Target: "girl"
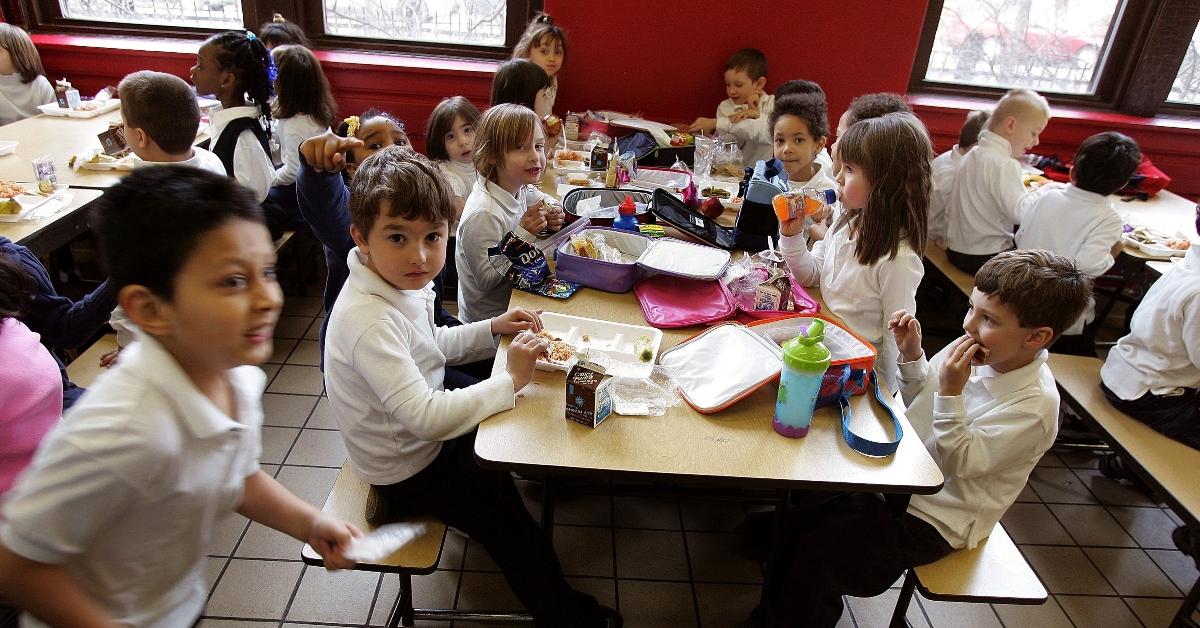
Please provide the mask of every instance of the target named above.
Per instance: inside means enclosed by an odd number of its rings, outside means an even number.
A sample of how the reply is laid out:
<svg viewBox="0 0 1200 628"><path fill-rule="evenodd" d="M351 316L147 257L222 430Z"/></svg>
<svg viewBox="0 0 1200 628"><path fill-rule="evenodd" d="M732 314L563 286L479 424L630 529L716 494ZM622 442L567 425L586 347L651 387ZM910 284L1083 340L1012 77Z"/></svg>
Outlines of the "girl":
<svg viewBox="0 0 1200 628"><path fill-rule="evenodd" d="M283 165L275 170L270 197L291 214L298 214L294 183L299 160L298 147L304 140L327 131L336 116L337 106L332 96L329 84L316 57L306 47L295 45L282 45L271 52L277 66L276 95L273 112L278 121L277 127Z"/></svg>
<svg viewBox="0 0 1200 628"><path fill-rule="evenodd" d="M787 176L790 188L832 189L837 190L837 183L817 159L818 155L824 150L829 132L826 105L823 97L813 94L801 94L778 99L768 120L773 136L773 153Z"/></svg>
<svg viewBox="0 0 1200 628"><path fill-rule="evenodd" d="M222 103L222 109L212 114L210 132L213 142L212 150L222 161L228 173L253 192L257 203L261 204L267 199L275 174L269 148L271 112L270 99L274 93L273 82L276 70L270 54L263 43L251 32L227 31L210 37L198 51L196 64L191 70L191 79L200 95L212 94ZM278 216L269 216L268 221L278 220Z"/></svg>
<svg viewBox="0 0 1200 628"><path fill-rule="evenodd" d="M404 122L386 112L373 108L357 116L346 117L335 131L336 135L346 138L355 138L361 141L361 145L356 143L346 154L346 162L343 174L346 183L352 178L357 167L364 159L388 145L411 146L406 130Z"/></svg>
<svg viewBox="0 0 1200 628"><path fill-rule="evenodd" d="M565 60L567 48L565 31L554 23L552 16L540 11L530 23L515 46L512 55L512 59L528 59L543 69L552 82L548 94L548 106L551 111L555 102L558 86L558 75Z"/></svg>
<svg viewBox="0 0 1200 628"><path fill-rule="evenodd" d="M295 24L287 21L280 13L274 13L271 21L260 26L259 37L268 49L273 51L277 47L284 45L299 45L311 49L311 44L303 31Z"/></svg>
<svg viewBox="0 0 1200 628"><path fill-rule="evenodd" d="M545 71L533 62L526 59L511 59L498 68L493 81L491 101L491 105L510 103L518 104L534 111L543 125L543 130L549 146L556 146L562 131L562 124L556 124L552 130L547 128L547 119L552 113L552 95L553 83Z"/></svg>
<svg viewBox="0 0 1200 628"><path fill-rule="evenodd" d="M491 107L481 117L476 136L475 167L479 174L457 229L456 265L459 273L458 297L459 317L466 323L487 319L502 314L507 310L511 289L504 276L510 264L503 255L490 253L489 249L497 246L507 233L511 232L530 243L537 242L537 234L547 229L554 231L560 230L566 217L560 204L536 188L546 165L544 132L536 114L527 108L516 104L502 104Z"/></svg>
<svg viewBox="0 0 1200 628"><path fill-rule="evenodd" d="M0 23L0 126L39 114L38 106L56 101L54 89L46 78L40 57L28 34L21 28L5 23Z"/></svg>
<svg viewBox="0 0 1200 628"><path fill-rule="evenodd" d="M910 113L894 113L856 123L838 140L842 168L837 179L842 188L842 210L828 234L809 251L803 235L803 217L782 222L780 249L791 272L802 286L819 286L829 310L879 349L875 367L889 388L895 391L898 352L893 335L887 331L887 317L899 310L915 311L915 293L923 274L922 253L925 249L927 212L930 190L932 147L924 125Z"/></svg>
<svg viewBox="0 0 1200 628"><path fill-rule="evenodd" d="M437 162L455 195L456 216L460 217L465 203L469 197L477 176L473 160L475 148L475 129L481 113L462 95L442 100L431 113L427 128L427 155Z"/></svg>

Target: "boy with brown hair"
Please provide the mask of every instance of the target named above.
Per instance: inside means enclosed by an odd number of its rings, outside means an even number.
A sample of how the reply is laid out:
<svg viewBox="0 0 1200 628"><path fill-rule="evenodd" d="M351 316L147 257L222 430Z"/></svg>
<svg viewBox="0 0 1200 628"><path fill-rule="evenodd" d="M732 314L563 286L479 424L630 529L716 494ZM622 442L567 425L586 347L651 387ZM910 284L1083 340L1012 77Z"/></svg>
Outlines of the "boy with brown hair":
<svg viewBox="0 0 1200 628"><path fill-rule="evenodd" d="M764 92L768 67L766 56L759 49L745 48L735 52L725 64L724 81L728 98L719 104L715 118L697 118L687 129L693 133L726 133L736 138L746 164L751 166L758 161L772 159L772 133L767 121L774 107L775 97Z"/></svg>
<svg viewBox="0 0 1200 628"><path fill-rule="evenodd" d="M795 555L786 570L786 583L767 599L770 626L835 626L842 612L842 595L872 597L885 591L907 568L935 561L958 548L973 548L987 536L1024 487L1034 466L1053 444L1057 431L1059 396L1047 361L1047 346L1079 316L1091 293L1091 280L1077 270L1069 259L1043 251L1028 250L1001 253L980 268L963 328L966 333L927 361L921 348L921 324L907 311L894 312L889 323L898 346L901 389L910 423L946 477L943 489L932 496L913 496L903 516L897 516L879 494L823 494L800 505L788 535L796 541Z"/></svg>
<svg viewBox="0 0 1200 628"><path fill-rule="evenodd" d="M200 113L195 95L190 85L174 75L151 71L141 71L128 74L118 85L126 141L134 154L144 161L154 163L170 163L197 167L217 174L226 175L225 169L217 156L207 150L194 146L200 119Z"/></svg>

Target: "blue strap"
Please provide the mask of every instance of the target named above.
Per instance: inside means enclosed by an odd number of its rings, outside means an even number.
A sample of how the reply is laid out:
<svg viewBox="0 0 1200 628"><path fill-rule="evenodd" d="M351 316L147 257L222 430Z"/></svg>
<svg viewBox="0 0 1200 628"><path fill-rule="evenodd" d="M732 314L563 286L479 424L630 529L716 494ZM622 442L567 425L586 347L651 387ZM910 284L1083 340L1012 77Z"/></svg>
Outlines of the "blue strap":
<svg viewBox="0 0 1200 628"><path fill-rule="evenodd" d="M842 377L838 402L841 411L842 421L842 434L845 441L854 450L869 457L884 457L894 454L903 436L903 430L898 418L892 408L883 397L879 389L877 376L873 373L871 377L875 398L884 409L892 420L895 439L887 442L877 442L862 437L854 433L850 428L852 413L850 406L851 387L847 385L847 378L850 374L848 367ZM860 386L867 372L860 370L855 370L852 376L856 385Z"/></svg>

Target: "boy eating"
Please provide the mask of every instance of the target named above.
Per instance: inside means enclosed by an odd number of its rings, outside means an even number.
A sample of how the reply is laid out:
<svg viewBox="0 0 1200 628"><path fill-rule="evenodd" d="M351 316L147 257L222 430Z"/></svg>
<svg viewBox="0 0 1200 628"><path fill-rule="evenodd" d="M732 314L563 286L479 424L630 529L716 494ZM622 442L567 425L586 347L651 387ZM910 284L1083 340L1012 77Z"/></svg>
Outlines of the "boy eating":
<svg viewBox="0 0 1200 628"><path fill-rule="evenodd" d="M267 380L257 367L272 354L272 332L283 302L274 273L275 254L260 211L248 191L229 178L192 168L158 166L139 169L104 194L94 212L100 248L119 301L139 331L139 340L126 349L118 366L90 390L48 436L4 505L0 538L0 594L28 612L25 625L187 627L198 620L206 600L202 557L218 518L236 512L313 545L332 569L352 566L342 554L353 537L362 534L351 525L329 517L294 495L259 468L261 396Z"/></svg>
<svg viewBox="0 0 1200 628"><path fill-rule="evenodd" d="M716 118L697 118L687 129L692 133L725 133L735 137L743 155L744 163L751 167L759 161L772 159L772 134L768 124L768 119L774 107L775 97L764 92L767 70L767 59L761 51L751 48L745 48L735 53L726 63L724 74L725 87L728 98L719 104Z"/></svg>

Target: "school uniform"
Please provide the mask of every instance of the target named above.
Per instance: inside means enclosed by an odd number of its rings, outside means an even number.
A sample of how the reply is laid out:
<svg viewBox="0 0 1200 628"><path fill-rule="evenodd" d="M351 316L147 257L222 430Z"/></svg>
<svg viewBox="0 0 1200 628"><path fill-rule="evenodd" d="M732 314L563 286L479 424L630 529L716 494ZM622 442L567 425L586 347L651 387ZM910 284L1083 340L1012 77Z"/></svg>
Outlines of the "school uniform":
<svg viewBox="0 0 1200 628"><path fill-rule="evenodd" d="M931 180L932 184L928 222L930 241L937 240L945 240L947 225L947 209L948 199L954 180L965 153L956 144L952 149L937 156L931 162Z"/></svg>
<svg viewBox="0 0 1200 628"><path fill-rule="evenodd" d="M254 194L255 202L260 203L266 200L275 176L275 168L269 155L253 132L242 132L237 138L233 155L232 167L227 174L234 177ZM229 123L237 118L248 118L257 119L263 114L258 106L241 106L219 110L211 115L210 133L215 147Z"/></svg>
<svg viewBox="0 0 1200 628"><path fill-rule="evenodd" d="M822 239L814 244L810 253L803 234L780 237L780 250L791 273L800 284L806 286L819 285L822 296L829 311L843 320L850 329L869 341L878 351L876 370L890 389L896 391L896 359L898 352L893 335L887 328L887 319L897 310L916 311L915 294L924 272L921 255L911 249L905 241L901 241L896 257L892 259L883 258L869 265L860 264L855 256L855 242L850 235L850 225L840 220Z"/></svg>
<svg viewBox="0 0 1200 628"><path fill-rule="evenodd" d="M324 133L329 130L328 125L319 122L309 115L305 114L299 114L291 117L278 119L277 130L280 147L280 154L283 165L275 170L271 186L290 186L295 184L297 171L299 167L299 145L310 138Z"/></svg>
<svg viewBox="0 0 1200 628"><path fill-rule="evenodd" d="M815 158L815 161L820 164L824 170L830 174L831 178L836 178L837 173L833 171L833 162L830 154L827 148L822 148Z"/></svg>
<svg viewBox="0 0 1200 628"><path fill-rule="evenodd" d="M732 99L726 99L718 105L716 128L718 133L726 133L736 138L746 164L753 165L759 161L768 160L773 157L773 140L769 122L770 115L773 110L775 99L774 95L764 94L759 100L759 118L740 120L734 124L729 118L735 113L746 110L747 106L734 103Z"/></svg>
<svg viewBox="0 0 1200 628"><path fill-rule="evenodd" d="M455 196L468 200L478 178L478 174L473 164L460 162L452 160L437 162L438 167L449 184Z"/></svg>
<svg viewBox="0 0 1200 628"><path fill-rule="evenodd" d="M210 151L199 147L193 147L193 156L189 159L171 164L195 167L223 176L227 175L224 166L218 157Z"/></svg>
<svg viewBox="0 0 1200 628"><path fill-rule="evenodd" d="M169 628L192 625L202 612L207 596L203 567L205 552L217 522L240 506L246 478L259 470L261 412L260 397L267 382L260 368L245 365L227 372L236 397L237 418L226 415L198 390L172 356L153 338L145 335L124 351L111 376L100 379L84 400L53 428L4 505L0 541L10 550L26 559L64 567L74 582L116 622L136 626ZM27 616L25 626L44 625Z"/></svg>
<svg viewBox="0 0 1200 628"><path fill-rule="evenodd" d="M1016 247L1022 249L1042 249L1073 259L1079 271L1093 278L1100 276L1115 263L1111 253L1112 246L1120 240L1124 222L1114 209L1110 197L1081 189L1069 183L1066 187L1044 187L1029 196L1026 209L1015 237ZM1089 302L1081 316L1062 333L1067 336L1080 334L1086 324L1094 320L1094 300L1089 297Z"/></svg>
<svg viewBox="0 0 1200 628"><path fill-rule="evenodd" d="M62 382L57 362L41 344L39 336L15 318L0 319L0 435L0 501L11 487L19 474L29 463L43 437L61 417L63 402Z"/></svg>
<svg viewBox="0 0 1200 628"><path fill-rule="evenodd" d="M1101 370L1102 389L1115 407L1166 435L1200 450L1200 247L1193 245L1187 252L1182 263L1178 263L1152 285L1135 311L1130 324L1130 333L1120 339L1110 352Z"/></svg>
<svg viewBox="0 0 1200 628"><path fill-rule="evenodd" d="M1044 349L1029 364L1002 375L987 366L974 366L961 396L943 397L936 393L941 365L950 352L949 346L928 362L923 354L917 361L899 364L901 391L912 427L943 472L946 484L938 494L912 497L904 514L895 515L877 494L825 494L802 503L792 517L788 536L797 540L779 594L770 600L773 625L835 627L842 613L842 594L870 598L883 592L910 567L932 562L959 548L973 548L986 538L1026 484L1029 474L1056 438L1059 397Z"/></svg>
<svg viewBox="0 0 1200 628"><path fill-rule="evenodd" d="M985 130L980 133L978 144L963 157L947 198L947 229L946 238L949 260L965 272L973 273L993 255L1014 248L1013 232L1023 212L1022 205L1026 197L1020 165L1011 155L1011 145L1008 140L992 132Z"/></svg>
<svg viewBox="0 0 1200 628"><path fill-rule="evenodd" d="M40 114L38 106L48 104L56 101L56 95L53 87L45 76L38 75L29 83L24 83L19 73L0 75L0 125L5 125Z"/></svg>
<svg viewBox="0 0 1200 628"><path fill-rule="evenodd" d="M489 255L489 248L496 247L504 236L510 231L527 242L534 243L539 239L520 226L520 219L530 205L540 201L556 205L556 200L532 186L522 186L515 198L497 184L479 176L463 212L457 231L456 264L458 272L458 317L466 323L489 319L507 311L512 289L504 275L512 264L502 255Z"/></svg>
<svg viewBox="0 0 1200 628"><path fill-rule="evenodd" d="M818 170L813 176L806 180L802 181L788 181L789 189L794 190L804 189L829 190L840 191L839 185L831 174L830 168L824 166L815 161L813 162L820 166Z"/></svg>

